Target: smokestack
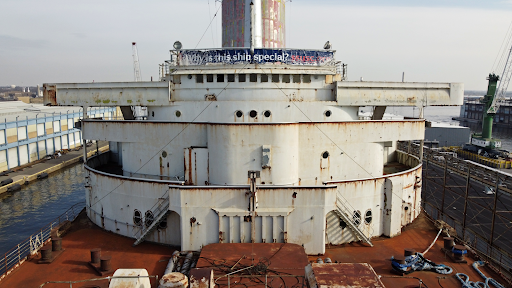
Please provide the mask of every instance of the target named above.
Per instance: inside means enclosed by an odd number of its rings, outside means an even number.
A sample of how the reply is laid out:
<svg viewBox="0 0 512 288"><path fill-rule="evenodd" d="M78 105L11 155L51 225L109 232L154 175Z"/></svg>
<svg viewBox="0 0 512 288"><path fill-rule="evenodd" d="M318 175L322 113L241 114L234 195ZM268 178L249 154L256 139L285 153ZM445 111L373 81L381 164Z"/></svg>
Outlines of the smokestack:
<svg viewBox="0 0 512 288"><path fill-rule="evenodd" d="M224 0L222 6L222 32L222 48L237 47L250 47L251 38L253 39L255 48L285 48L285 0ZM252 30L252 38L251 36L251 2L253 3L254 15L254 25Z"/></svg>

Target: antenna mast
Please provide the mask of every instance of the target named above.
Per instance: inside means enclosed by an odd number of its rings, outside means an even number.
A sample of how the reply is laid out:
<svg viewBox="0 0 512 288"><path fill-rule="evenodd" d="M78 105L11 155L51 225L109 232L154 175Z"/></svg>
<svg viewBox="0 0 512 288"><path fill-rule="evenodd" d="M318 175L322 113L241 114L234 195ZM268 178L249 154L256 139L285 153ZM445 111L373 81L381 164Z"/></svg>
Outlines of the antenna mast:
<svg viewBox="0 0 512 288"><path fill-rule="evenodd" d="M137 49L136 42L132 42L133 59L134 71L134 81L138 82L142 81L141 78L141 74L140 70L139 59Z"/></svg>

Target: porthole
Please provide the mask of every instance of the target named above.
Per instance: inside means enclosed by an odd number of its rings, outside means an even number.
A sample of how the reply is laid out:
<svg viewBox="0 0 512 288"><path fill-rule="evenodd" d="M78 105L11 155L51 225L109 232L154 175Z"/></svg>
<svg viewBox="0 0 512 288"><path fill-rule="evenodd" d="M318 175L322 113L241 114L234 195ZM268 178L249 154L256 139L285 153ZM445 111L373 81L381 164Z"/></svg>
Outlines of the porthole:
<svg viewBox="0 0 512 288"><path fill-rule="evenodd" d="M146 227L148 227L153 223L154 219L154 217L153 212L148 210L145 214L145 219L144 223Z"/></svg>
<svg viewBox="0 0 512 288"><path fill-rule="evenodd" d="M352 219L355 226L359 226L361 223L361 212L359 211L354 211Z"/></svg>
<svg viewBox="0 0 512 288"><path fill-rule="evenodd" d="M178 109L175 113L176 117L180 117L182 115L180 111Z"/></svg>
<svg viewBox="0 0 512 288"><path fill-rule="evenodd" d="M340 227L342 230L346 228L347 226L347 224L344 220L340 219Z"/></svg>
<svg viewBox="0 0 512 288"><path fill-rule="evenodd" d="M257 112L255 110L251 110L249 114L251 118L255 118L257 116Z"/></svg>
<svg viewBox="0 0 512 288"><path fill-rule="evenodd" d="M136 226L142 226L142 215L140 211L136 209L134 211L133 221Z"/></svg>
<svg viewBox="0 0 512 288"><path fill-rule="evenodd" d="M268 118L269 117L271 116L271 112L268 110L264 112L264 116Z"/></svg>
<svg viewBox="0 0 512 288"><path fill-rule="evenodd" d="M326 151L322 153L322 157L325 159L326 159L330 156L329 152Z"/></svg>
<svg viewBox="0 0 512 288"><path fill-rule="evenodd" d="M329 110L326 110L324 113L324 114L326 117L330 117L332 114L333 113Z"/></svg>
<svg viewBox="0 0 512 288"><path fill-rule="evenodd" d="M162 151L162 157L165 158L166 158L168 154L167 153L166 151Z"/></svg>
<svg viewBox="0 0 512 288"><path fill-rule="evenodd" d="M158 229L166 229L168 225L167 224L167 220L165 217L158 225Z"/></svg>
<svg viewBox="0 0 512 288"><path fill-rule="evenodd" d="M365 224L370 224L372 220L372 212L370 209L365 212L365 216L364 220Z"/></svg>
<svg viewBox="0 0 512 288"><path fill-rule="evenodd" d="M192 79L194 77L190 74L186 77L188 77L188 79Z"/></svg>
<svg viewBox="0 0 512 288"><path fill-rule="evenodd" d="M406 211L410 208L408 206L405 206L404 210Z"/></svg>
<svg viewBox="0 0 512 288"><path fill-rule="evenodd" d="M241 118L243 116L243 112L239 110L235 112L235 114L237 118Z"/></svg>

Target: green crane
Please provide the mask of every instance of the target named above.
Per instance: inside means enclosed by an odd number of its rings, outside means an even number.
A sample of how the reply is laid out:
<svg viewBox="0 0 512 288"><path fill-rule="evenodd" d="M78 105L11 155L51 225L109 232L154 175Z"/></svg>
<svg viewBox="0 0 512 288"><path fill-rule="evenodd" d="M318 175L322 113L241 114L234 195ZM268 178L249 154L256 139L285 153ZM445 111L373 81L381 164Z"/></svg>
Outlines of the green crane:
<svg viewBox="0 0 512 288"><path fill-rule="evenodd" d="M490 109L494 102L495 102L497 86L500 77L492 73L487 77L488 83L488 88L486 94L481 101L483 105L482 130L482 134L473 134L471 138L471 144L484 148L490 149L501 148L501 140L492 138L492 127L495 115L499 107L494 108L496 109L490 110Z"/></svg>
<svg viewBox="0 0 512 288"><path fill-rule="evenodd" d="M488 81L488 88L487 93L481 101L484 105L483 109L482 128L482 134L473 134L471 138L471 144L487 149L492 149L501 148L501 140L492 138L492 127L496 113L501 105L505 101L505 97L512 75L512 60L511 56L512 52L512 47L508 51L504 51L501 59L507 59L503 62L503 71L501 78L493 73L489 74ZM508 37L510 44L504 47L510 47L512 37Z"/></svg>

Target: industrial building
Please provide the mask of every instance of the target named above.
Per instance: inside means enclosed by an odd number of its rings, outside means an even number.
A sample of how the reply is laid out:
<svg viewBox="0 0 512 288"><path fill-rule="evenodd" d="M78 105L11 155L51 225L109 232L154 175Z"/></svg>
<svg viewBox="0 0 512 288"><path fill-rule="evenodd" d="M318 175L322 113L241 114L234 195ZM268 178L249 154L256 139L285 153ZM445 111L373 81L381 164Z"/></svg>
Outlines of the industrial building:
<svg viewBox="0 0 512 288"><path fill-rule="evenodd" d="M44 158L62 150L72 149L81 146L82 137L80 129L75 128L75 123L79 121L82 117L82 108L78 107L55 107L45 106L41 104L28 104L21 101L2 101L0 105L0 172L6 171ZM116 107L93 108L89 113L95 118L112 119L116 117Z"/></svg>

